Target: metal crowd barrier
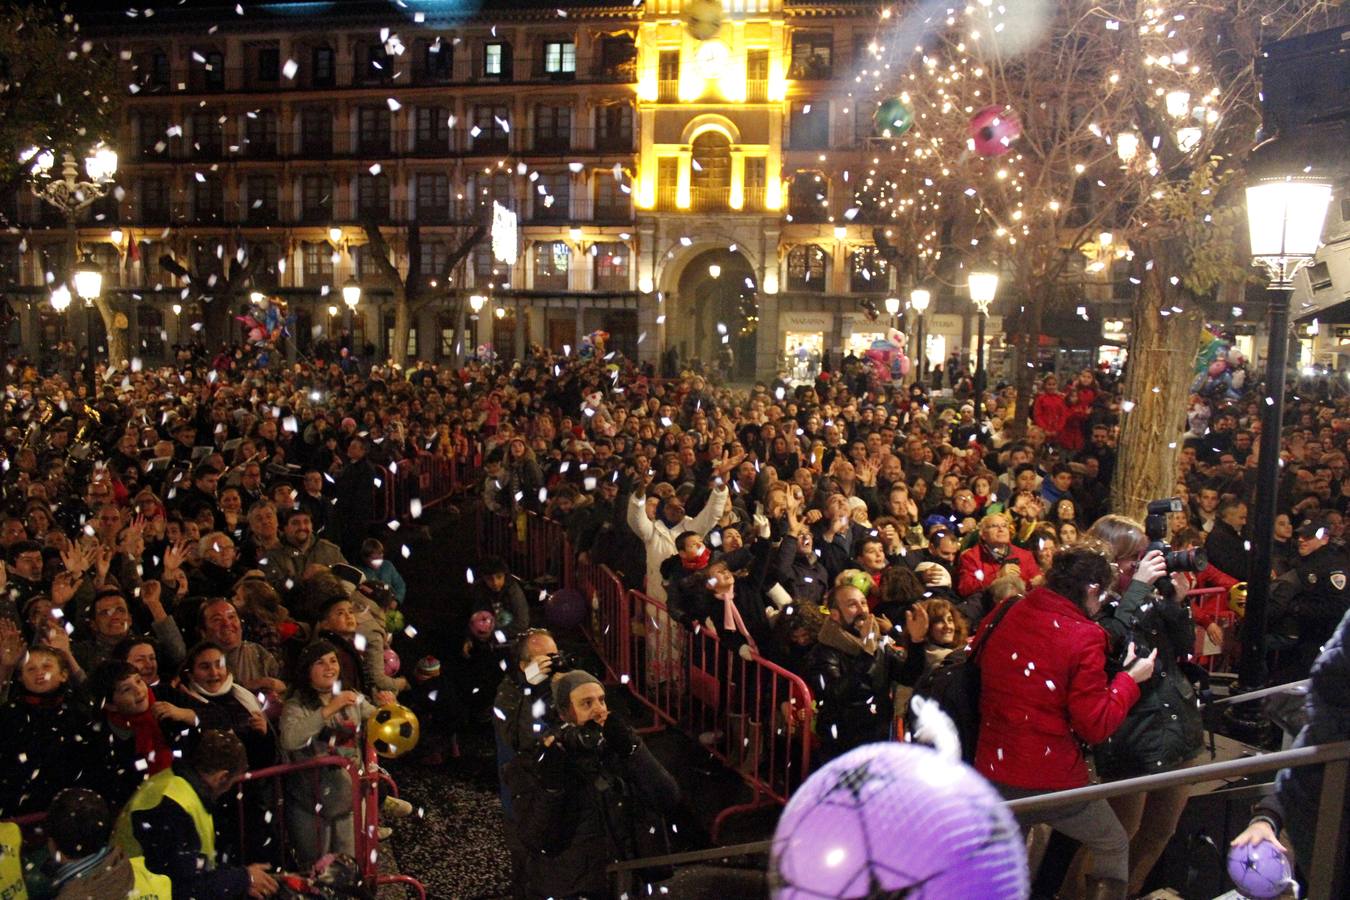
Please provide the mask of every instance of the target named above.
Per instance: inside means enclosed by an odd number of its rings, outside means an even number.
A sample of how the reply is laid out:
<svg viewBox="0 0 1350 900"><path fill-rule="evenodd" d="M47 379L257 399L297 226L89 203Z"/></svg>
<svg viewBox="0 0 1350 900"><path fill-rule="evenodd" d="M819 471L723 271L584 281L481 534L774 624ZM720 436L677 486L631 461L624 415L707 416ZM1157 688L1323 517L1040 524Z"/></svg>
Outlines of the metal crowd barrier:
<svg viewBox="0 0 1350 900"><path fill-rule="evenodd" d="M1192 657L1195 661L1212 674L1229 671L1236 656L1238 638L1235 629L1237 614L1228 607L1229 588L1211 587L1190 590L1185 595L1195 611L1209 614L1224 631L1224 644L1219 653L1205 654L1206 635L1205 630L1197 625Z"/></svg>
<svg viewBox="0 0 1350 900"><path fill-rule="evenodd" d="M629 632L632 624L628 609L626 592L619 577L606 566L588 562L574 561L572 586L586 596L589 606L588 625L585 635L605 667L605 680L610 683L628 684L631 679L631 664L629 654Z"/></svg>
<svg viewBox="0 0 1350 900"><path fill-rule="evenodd" d="M272 836L264 837L263 846L269 846L272 837L277 839L283 860L290 837L286 810L285 778L301 772L326 768L342 768L352 779L353 803L354 857L360 872L363 886L373 889L389 884L401 884L412 889L421 900L426 898L425 888L417 879L409 875L379 872L378 830L380 808L379 783L388 784L392 795L397 796L397 784L381 770L374 749L363 742L364 758L362 763L337 754L245 772L239 783L240 789L235 791L235 809L240 849L248 847L250 819L243 784L253 784L272 788L267 823ZM35 848L46 841L38 832L46 816L45 812L26 815L9 820L19 825L23 831L25 847Z"/></svg>

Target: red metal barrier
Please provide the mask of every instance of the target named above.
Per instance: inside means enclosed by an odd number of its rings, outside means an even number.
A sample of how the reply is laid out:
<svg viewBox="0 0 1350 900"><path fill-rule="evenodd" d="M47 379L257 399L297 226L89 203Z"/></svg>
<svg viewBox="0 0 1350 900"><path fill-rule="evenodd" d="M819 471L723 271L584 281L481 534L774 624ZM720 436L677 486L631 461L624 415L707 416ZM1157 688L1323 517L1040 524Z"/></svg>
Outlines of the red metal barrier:
<svg viewBox="0 0 1350 900"><path fill-rule="evenodd" d="M571 547L561 523L528 511L526 533L528 568L519 574L526 579L535 579L545 576L551 577L559 588L569 584Z"/></svg>
<svg viewBox="0 0 1350 900"><path fill-rule="evenodd" d="M628 684L631 679L631 662L629 654L629 636L631 622L625 590L620 579L607 566L576 562L574 569L575 577L571 586L580 591L588 599L590 611L586 636L606 670L606 682Z"/></svg>
<svg viewBox="0 0 1350 900"><path fill-rule="evenodd" d="M754 793L751 802L724 808L714 820L711 837L716 843L721 827L730 816L772 803L783 803L809 774L812 743L811 720L815 705L807 685L797 676L756 654L747 659L726 650L716 635L702 628L690 636L669 617L665 604L637 591L628 591L629 615L642 621L630 634L630 658L634 664L629 686L634 696L661 722L681 728L695 738L719 760L738 773ZM682 647L678 679L662 665L650 665L653 650L660 657Z"/></svg>

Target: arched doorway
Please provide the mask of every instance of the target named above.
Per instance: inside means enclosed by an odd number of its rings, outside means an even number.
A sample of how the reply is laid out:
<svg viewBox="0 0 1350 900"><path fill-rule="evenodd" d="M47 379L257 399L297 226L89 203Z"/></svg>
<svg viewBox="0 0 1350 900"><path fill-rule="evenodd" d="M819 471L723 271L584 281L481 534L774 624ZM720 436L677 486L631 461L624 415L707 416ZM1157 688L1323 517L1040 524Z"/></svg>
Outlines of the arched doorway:
<svg viewBox="0 0 1350 900"><path fill-rule="evenodd" d="M691 208L695 211L719 211L729 209L731 174L731 140L720 131L709 130L701 133L694 140L691 147L692 161L690 178L691 192Z"/></svg>
<svg viewBox="0 0 1350 900"><path fill-rule="evenodd" d="M723 249L711 249L693 256L684 266L677 283L677 321L668 340L678 350L680 358L686 364L696 358L708 370L719 369L732 378L742 381L754 379L756 336L759 316L756 281L751 264L740 252Z"/></svg>

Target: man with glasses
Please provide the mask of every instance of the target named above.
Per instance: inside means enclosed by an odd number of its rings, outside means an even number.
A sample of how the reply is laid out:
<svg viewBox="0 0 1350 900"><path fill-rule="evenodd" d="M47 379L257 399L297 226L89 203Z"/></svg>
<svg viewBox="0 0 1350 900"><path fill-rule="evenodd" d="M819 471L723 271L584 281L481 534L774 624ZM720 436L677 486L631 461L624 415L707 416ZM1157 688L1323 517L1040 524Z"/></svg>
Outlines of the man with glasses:
<svg viewBox="0 0 1350 900"><path fill-rule="evenodd" d="M997 578L1010 574L1019 576L1029 586L1040 581L1041 572L1032 554L1028 551L1014 545L1009 518L1001 513L992 513L985 516L980 522L978 543L961 554L958 565L959 570L957 592L963 599L968 599L987 590Z"/></svg>
<svg viewBox="0 0 1350 900"><path fill-rule="evenodd" d="M105 587L96 592L89 618L89 638L76 642L72 648L74 658L83 672L92 672L99 664L112 657L114 651L121 642L132 635L132 612L127 600L119 588ZM163 652L165 669L173 671L187 654L182 635L175 621L167 613L160 599L162 588L158 581L145 581L141 587L140 600L150 614L152 635ZM61 636L53 633L52 647L60 650ZM84 675L73 672L72 677L79 682Z"/></svg>

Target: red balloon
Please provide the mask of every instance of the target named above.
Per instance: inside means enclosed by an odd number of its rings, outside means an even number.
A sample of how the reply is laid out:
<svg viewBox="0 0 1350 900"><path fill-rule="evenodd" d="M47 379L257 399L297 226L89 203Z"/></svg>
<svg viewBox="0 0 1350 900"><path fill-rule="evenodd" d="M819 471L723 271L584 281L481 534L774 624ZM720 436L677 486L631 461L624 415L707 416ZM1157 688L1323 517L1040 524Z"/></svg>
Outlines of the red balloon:
<svg viewBox="0 0 1350 900"><path fill-rule="evenodd" d="M1022 127L1019 119L1011 109L995 105L991 105L978 110L969 121L969 130L975 151L983 157L992 157L1002 155L1008 151L1012 142L1022 134Z"/></svg>

